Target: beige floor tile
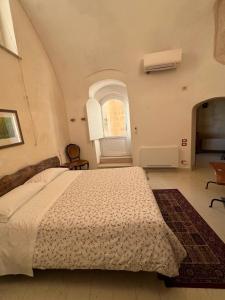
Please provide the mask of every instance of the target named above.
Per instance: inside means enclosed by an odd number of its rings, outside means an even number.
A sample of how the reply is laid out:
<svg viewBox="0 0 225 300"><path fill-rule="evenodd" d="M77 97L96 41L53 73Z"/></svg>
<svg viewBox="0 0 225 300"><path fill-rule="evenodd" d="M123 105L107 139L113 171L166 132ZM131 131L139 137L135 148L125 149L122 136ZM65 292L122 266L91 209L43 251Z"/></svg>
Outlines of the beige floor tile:
<svg viewBox="0 0 225 300"><path fill-rule="evenodd" d="M211 294L209 293L209 289L196 289L192 288L194 289L185 289L186 291L186 295L187 299L194 300L214 300L211 298Z"/></svg>
<svg viewBox="0 0 225 300"><path fill-rule="evenodd" d="M155 274L144 272L140 273L139 273L137 277L136 288L136 299L139 300L150 300L148 299L155 300L160 300L160 297L159 290L165 288L163 282L159 280Z"/></svg>
<svg viewBox="0 0 225 300"><path fill-rule="evenodd" d="M215 290L211 289L208 291L208 292L211 297L212 300L224 300L225 298L225 290L219 290L213 289Z"/></svg>
<svg viewBox="0 0 225 300"><path fill-rule="evenodd" d="M160 300L192 300L187 298L186 289L182 288L164 288L159 290L160 298Z"/></svg>
<svg viewBox="0 0 225 300"><path fill-rule="evenodd" d="M94 299L102 300L107 299L112 300L113 298L113 290L116 284L116 282L114 282L114 279L111 272L97 271L93 271L93 274L92 279L90 283L90 300L96 300Z"/></svg>
<svg viewBox="0 0 225 300"><path fill-rule="evenodd" d="M112 299L115 300L136 300L136 295L135 290L138 273L128 272L122 271L124 272L116 271L112 273L113 286L112 291Z"/></svg>

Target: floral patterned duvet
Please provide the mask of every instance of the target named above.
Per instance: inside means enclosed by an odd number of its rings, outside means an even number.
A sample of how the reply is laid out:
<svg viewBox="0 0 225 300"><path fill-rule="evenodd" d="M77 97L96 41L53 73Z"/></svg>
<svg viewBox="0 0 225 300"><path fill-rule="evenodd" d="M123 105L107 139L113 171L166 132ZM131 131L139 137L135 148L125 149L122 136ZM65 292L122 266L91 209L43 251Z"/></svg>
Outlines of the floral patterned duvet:
<svg viewBox="0 0 225 300"><path fill-rule="evenodd" d="M105 269L109 270L150 271L158 272L168 276L178 276L179 265L186 255L183 247L164 221L152 192L145 177L144 171L138 167L110 169L84 171L76 178L43 216L38 228L33 257L33 268L52 269ZM67 171L72 173L77 171Z"/></svg>

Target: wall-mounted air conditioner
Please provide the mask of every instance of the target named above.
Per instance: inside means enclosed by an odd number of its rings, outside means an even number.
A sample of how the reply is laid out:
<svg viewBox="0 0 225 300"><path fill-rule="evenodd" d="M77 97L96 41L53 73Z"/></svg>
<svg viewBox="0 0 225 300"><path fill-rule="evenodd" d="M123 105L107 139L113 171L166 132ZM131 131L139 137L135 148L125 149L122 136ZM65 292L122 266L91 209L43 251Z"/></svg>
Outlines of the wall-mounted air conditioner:
<svg viewBox="0 0 225 300"><path fill-rule="evenodd" d="M170 50L152 53L144 55L143 61L144 63L144 71L147 73L158 71L173 69L175 69L182 59L182 49L173 49L175 50Z"/></svg>

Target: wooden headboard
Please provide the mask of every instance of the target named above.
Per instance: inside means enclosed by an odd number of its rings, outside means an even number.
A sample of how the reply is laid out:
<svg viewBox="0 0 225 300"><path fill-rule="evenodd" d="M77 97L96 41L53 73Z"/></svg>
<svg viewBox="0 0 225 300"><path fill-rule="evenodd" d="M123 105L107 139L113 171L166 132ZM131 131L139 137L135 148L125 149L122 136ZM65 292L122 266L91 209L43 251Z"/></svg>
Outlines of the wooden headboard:
<svg viewBox="0 0 225 300"><path fill-rule="evenodd" d="M44 160L34 165L31 165L19 170L16 172L12 174L8 175L5 176L0 179L0 197L3 195L7 193L11 190L24 183L33 176L38 173L46 169L54 167L59 167L60 163L59 158L56 156Z"/></svg>

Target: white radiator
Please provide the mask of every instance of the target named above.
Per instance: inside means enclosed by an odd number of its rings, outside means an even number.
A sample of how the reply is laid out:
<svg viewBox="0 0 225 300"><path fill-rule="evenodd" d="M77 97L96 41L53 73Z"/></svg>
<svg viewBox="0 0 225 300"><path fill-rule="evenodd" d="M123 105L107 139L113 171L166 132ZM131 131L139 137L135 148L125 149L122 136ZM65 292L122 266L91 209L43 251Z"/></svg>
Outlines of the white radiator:
<svg viewBox="0 0 225 300"><path fill-rule="evenodd" d="M147 168L174 168L178 167L179 161L179 153L178 146L160 146L158 147L141 147L139 153L139 162L140 166Z"/></svg>

